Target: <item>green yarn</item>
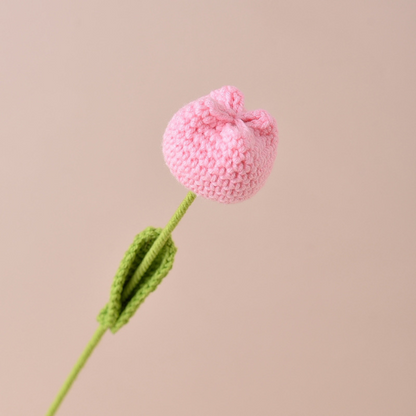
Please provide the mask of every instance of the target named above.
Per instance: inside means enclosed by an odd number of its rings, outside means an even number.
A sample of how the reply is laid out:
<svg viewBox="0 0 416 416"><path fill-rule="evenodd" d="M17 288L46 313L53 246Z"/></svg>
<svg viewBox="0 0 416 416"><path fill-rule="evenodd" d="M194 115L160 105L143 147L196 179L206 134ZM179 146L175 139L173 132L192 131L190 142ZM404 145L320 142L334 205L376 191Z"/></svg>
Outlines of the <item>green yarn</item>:
<svg viewBox="0 0 416 416"><path fill-rule="evenodd" d="M106 332L107 328L100 326L96 331L76 363L65 382L61 388L45 416L53 416L56 412L76 378L79 373L84 366L89 357L101 339L105 332Z"/></svg>
<svg viewBox="0 0 416 416"><path fill-rule="evenodd" d="M114 333L127 323L150 293L154 291L171 269L177 249L171 237L172 232L196 197L193 192L189 192L167 225L164 229L149 227L138 234L124 256L113 280L109 301L99 314L97 318L100 325L82 353L45 416L54 416L73 383L94 349L108 328Z"/></svg>
<svg viewBox="0 0 416 416"><path fill-rule="evenodd" d="M99 314L97 320L104 327L108 328L114 333L127 323L147 296L155 289L172 268L174 259L177 250L169 234L166 242L163 245L154 247L155 243L162 234L163 230L149 227L136 236L136 237L126 253L120 265L112 284L109 302ZM125 292L126 283L131 282L138 268L149 253L153 253L154 260L149 263L131 292Z"/></svg>
<svg viewBox="0 0 416 416"><path fill-rule="evenodd" d="M170 235L196 197L195 193L189 191L187 195L157 239L142 261L129 282L127 284L122 297L127 299L138 283L165 243L169 239Z"/></svg>

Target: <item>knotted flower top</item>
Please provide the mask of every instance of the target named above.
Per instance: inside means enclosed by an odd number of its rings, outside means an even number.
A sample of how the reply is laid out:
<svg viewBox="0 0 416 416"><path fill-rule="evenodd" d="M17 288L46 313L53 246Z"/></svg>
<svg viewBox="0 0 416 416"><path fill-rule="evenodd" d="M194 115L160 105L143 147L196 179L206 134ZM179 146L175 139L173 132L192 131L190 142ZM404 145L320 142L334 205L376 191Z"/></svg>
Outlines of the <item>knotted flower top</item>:
<svg viewBox="0 0 416 416"><path fill-rule="evenodd" d="M243 95L236 87L225 86L199 99L188 104L179 110L170 121L163 136L163 152L166 163L174 176L186 187L198 195L223 203L235 203L243 201L254 195L264 184L271 171L276 155L278 140L276 120L264 110L245 111Z"/></svg>

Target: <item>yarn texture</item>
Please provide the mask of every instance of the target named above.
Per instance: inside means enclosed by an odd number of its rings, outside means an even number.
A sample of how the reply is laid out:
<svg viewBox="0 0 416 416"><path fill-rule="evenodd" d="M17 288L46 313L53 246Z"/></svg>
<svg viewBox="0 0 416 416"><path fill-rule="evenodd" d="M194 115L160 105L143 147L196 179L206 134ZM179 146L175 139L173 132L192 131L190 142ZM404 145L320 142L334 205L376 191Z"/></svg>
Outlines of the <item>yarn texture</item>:
<svg viewBox="0 0 416 416"><path fill-rule="evenodd" d="M132 293L128 295L123 300L123 292L125 285L131 278L138 267L164 229L158 228L148 227L136 236L121 262L112 285L109 301L99 314L97 320L104 328L108 328L114 333L127 323L150 293L154 291L171 269L173 265L174 259L177 249L170 234L153 261L148 267L135 288Z"/></svg>
<svg viewBox="0 0 416 416"><path fill-rule="evenodd" d="M264 184L271 171L276 157L278 138L276 122L272 116L264 110L245 111L243 94L234 86L224 86L199 99L188 104L179 110L170 121L163 136L163 152L166 163L173 175L186 187L198 195L216 201L229 204L244 201L257 193Z"/></svg>
<svg viewBox="0 0 416 416"><path fill-rule="evenodd" d="M109 301L99 314L97 318L100 325L90 340L59 391L47 412L45 416L54 416L80 372L99 343L107 329L115 333L128 322L149 294L153 292L172 268L177 249L172 239L171 234L197 196L194 192L189 192L168 223L165 228L148 227L136 236L121 262L112 283Z"/></svg>

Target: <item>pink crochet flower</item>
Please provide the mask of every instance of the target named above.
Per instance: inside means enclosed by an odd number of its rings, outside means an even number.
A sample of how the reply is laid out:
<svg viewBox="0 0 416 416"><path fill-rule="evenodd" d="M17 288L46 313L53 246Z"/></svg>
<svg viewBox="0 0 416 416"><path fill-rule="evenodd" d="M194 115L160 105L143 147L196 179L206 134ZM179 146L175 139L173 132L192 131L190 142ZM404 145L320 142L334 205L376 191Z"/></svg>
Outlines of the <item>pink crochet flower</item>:
<svg viewBox="0 0 416 416"><path fill-rule="evenodd" d="M197 100L190 103L179 110L169 122L163 137L163 152L166 163L174 176L186 187L198 195L224 203L236 203L247 199L254 195L264 184L271 171L276 155L278 139L276 123L273 117L263 110L245 111L242 94L236 87L225 86Z"/></svg>

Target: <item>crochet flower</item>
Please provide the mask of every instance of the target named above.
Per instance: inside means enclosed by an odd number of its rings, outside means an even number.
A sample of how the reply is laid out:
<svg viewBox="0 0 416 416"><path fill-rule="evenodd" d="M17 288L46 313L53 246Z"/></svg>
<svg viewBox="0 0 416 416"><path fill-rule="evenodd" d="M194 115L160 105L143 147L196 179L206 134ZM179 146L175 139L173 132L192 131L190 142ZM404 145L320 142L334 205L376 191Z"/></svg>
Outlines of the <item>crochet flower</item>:
<svg viewBox="0 0 416 416"><path fill-rule="evenodd" d="M243 95L235 86L225 86L199 99L188 104L179 110L170 121L163 136L163 152L165 161L173 175L186 187L198 195L223 203L235 203L243 201L254 195L264 184L271 171L276 155L278 140L276 120L264 110L245 111Z"/></svg>

